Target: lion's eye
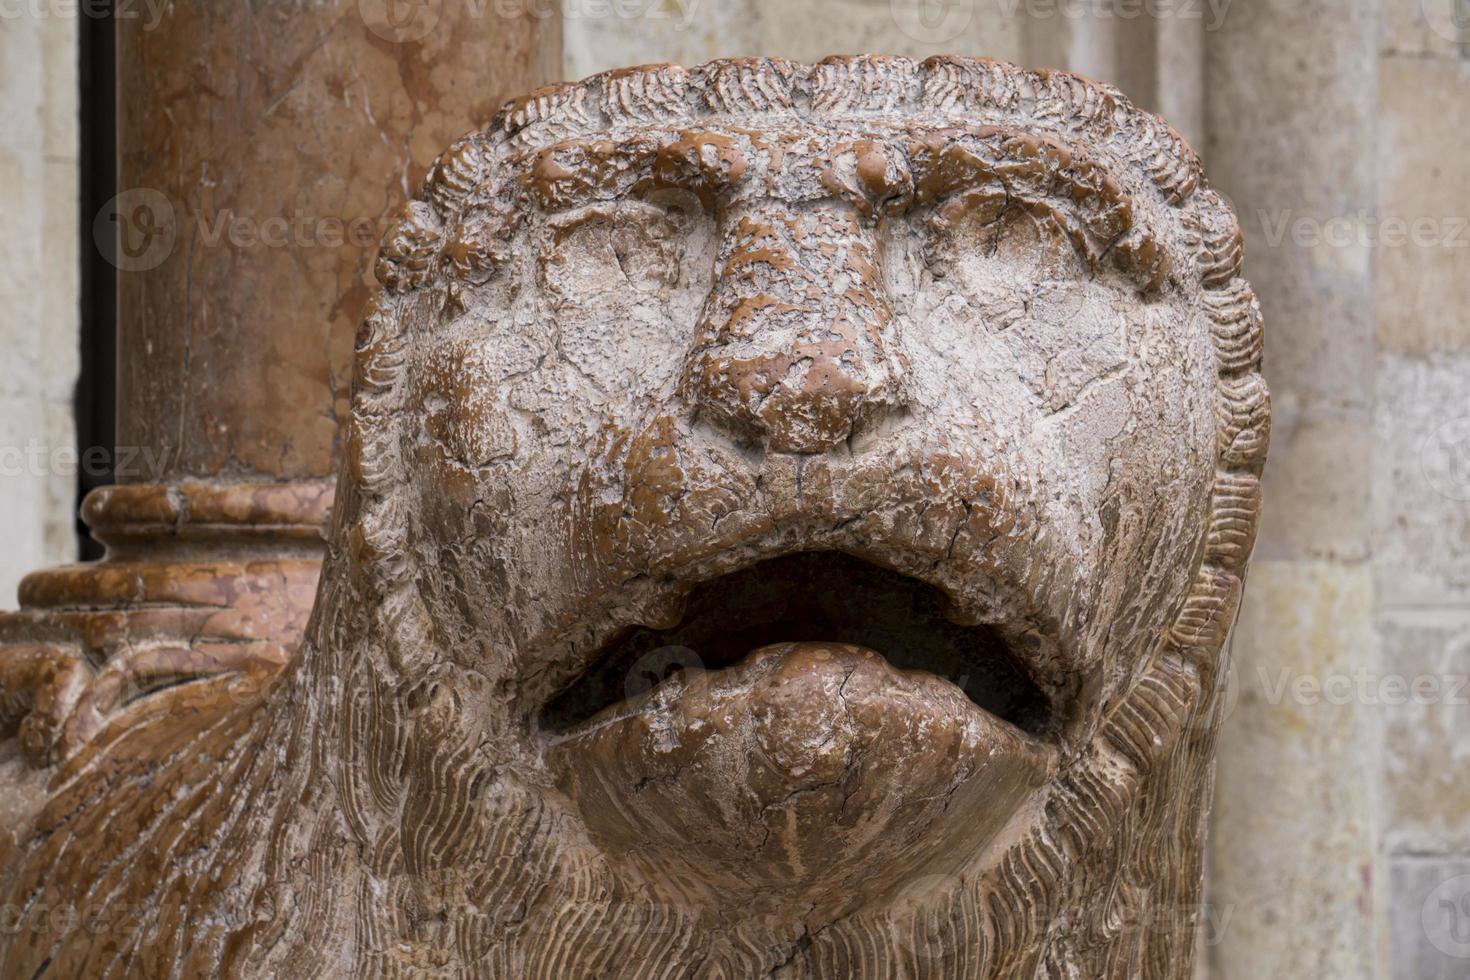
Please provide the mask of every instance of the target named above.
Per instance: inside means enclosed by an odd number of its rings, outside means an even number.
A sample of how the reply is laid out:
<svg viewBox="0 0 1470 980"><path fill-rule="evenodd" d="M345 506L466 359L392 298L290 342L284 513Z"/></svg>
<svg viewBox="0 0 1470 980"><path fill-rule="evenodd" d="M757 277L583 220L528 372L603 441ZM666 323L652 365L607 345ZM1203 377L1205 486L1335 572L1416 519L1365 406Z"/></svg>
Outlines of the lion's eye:
<svg viewBox="0 0 1470 980"><path fill-rule="evenodd" d="M658 202L623 199L550 215L525 240L535 263L541 310L527 310L532 319L550 313L556 318L549 361L552 370L563 371L584 399L624 397L629 390L654 390L676 371L691 340L699 308L708 295L712 264L713 223L703 210L683 211Z"/></svg>
<svg viewBox="0 0 1470 980"><path fill-rule="evenodd" d="M1116 374L1128 360L1128 321L1120 311L1119 284L1093 270L1066 213L1042 204L1016 201L991 195L973 194L941 204L928 223L924 255L931 273L961 297L973 325L1014 357L1017 373L1035 395L1039 407L1052 413L1074 403L1081 393L1098 380Z"/></svg>
<svg viewBox="0 0 1470 980"><path fill-rule="evenodd" d="M665 216L644 208L619 210L607 235L613 255L624 277L636 290L653 291L676 284L679 276L679 252L677 247L679 228Z"/></svg>
<svg viewBox="0 0 1470 980"><path fill-rule="evenodd" d="M660 294L678 284L680 273L680 227L661 210L651 206L629 203L611 207L592 208L560 217L547 228L550 236L542 267L545 284L551 293L564 301L584 303L606 295L610 289L630 288L640 294Z"/></svg>
<svg viewBox="0 0 1470 980"><path fill-rule="evenodd" d="M1091 274L1087 258L1078 246L1080 232L1071 217L1063 210L1040 203L1015 201L980 191L957 196L936 207L926 224L928 232L924 249L936 274L957 277L961 286L983 287L996 279L996 260L1006 261L1035 279L1082 280Z"/></svg>

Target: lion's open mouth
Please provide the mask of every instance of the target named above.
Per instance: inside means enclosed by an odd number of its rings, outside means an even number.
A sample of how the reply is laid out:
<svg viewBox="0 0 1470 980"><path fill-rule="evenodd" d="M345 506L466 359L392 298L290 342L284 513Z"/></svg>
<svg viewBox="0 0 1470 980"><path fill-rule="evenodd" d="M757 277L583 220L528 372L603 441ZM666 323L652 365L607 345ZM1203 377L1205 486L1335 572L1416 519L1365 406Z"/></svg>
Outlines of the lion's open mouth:
<svg viewBox="0 0 1470 980"><path fill-rule="evenodd" d="M721 670L743 661L750 652L773 644L818 642L850 645L875 651L897 669L932 674L958 686L974 704L1031 736L1049 736L1060 726L1056 710L995 627L962 626L945 619L943 595L931 585L837 552L804 552L771 559L698 586L690 594L682 621L671 629L633 628L620 632L592 659L590 667L544 706L540 727L550 734L568 732L621 703L644 694L679 672Z"/></svg>

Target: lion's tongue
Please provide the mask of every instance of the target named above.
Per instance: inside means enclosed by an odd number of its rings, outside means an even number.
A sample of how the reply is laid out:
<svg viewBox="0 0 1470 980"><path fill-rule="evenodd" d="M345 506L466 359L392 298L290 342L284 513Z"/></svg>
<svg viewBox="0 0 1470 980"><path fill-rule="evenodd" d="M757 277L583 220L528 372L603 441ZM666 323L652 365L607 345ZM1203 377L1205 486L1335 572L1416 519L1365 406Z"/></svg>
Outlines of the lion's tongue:
<svg viewBox="0 0 1470 980"><path fill-rule="evenodd" d="M558 740L558 745L580 743L589 748L628 726L653 738L661 746L702 744L712 738L755 738L760 750L789 773L822 772L842 763L842 745L884 733L886 738L900 738L921 724L931 738L937 718L956 737L992 745L1002 732L1020 735L973 704L957 686L933 674L896 669L878 652L858 645L812 641L771 644L754 650L730 666L716 671L688 667L648 692L611 707ZM821 758L793 759L809 745L821 745ZM1019 737L1016 743L1031 745L1031 739Z"/></svg>
<svg viewBox="0 0 1470 980"><path fill-rule="evenodd" d="M975 706L957 687L931 674L899 671L872 649L806 641L762 647L727 669L676 676L639 698L610 709L561 738L549 753L559 782L606 845L652 857L668 848L667 861L701 867L700 876L718 873L714 887L779 888L796 881L832 883L833 863L893 847L922 857L933 846L976 848L1000 829L1023 797L1045 779L1049 754L1039 743ZM925 837L948 807L974 796L973 817L929 841ZM868 844L855 850L834 845L834 836L859 830Z"/></svg>
<svg viewBox="0 0 1470 980"><path fill-rule="evenodd" d="M652 690L607 709L570 734L573 739L632 717L652 714L662 716L665 724L654 726L667 733L665 725L702 730L707 724L728 732L739 726L738 713L749 708L763 710L762 719L791 731L808 728L830 736L833 725L842 722L847 687L856 675L862 688L907 700L922 699L930 706L958 716L969 716L976 708L957 687L933 675L896 669L878 652L862 646L821 641L775 643L755 649L722 670L687 666Z"/></svg>

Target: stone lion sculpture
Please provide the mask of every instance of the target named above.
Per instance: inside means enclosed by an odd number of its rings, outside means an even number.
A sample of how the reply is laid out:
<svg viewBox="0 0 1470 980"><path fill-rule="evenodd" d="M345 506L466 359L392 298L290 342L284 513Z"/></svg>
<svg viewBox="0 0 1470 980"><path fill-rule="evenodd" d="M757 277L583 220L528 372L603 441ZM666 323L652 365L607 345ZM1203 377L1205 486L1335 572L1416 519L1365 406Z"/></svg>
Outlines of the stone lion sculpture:
<svg viewBox="0 0 1470 980"><path fill-rule="evenodd" d="M169 687L103 729L52 773L35 827L5 860L5 976L474 976L520 978L1184 978L1191 975L1223 656L1257 522L1270 408L1260 373L1261 314L1241 271L1240 230L1179 136L1112 89L1074 76L976 60L862 56L805 66L768 58L626 69L532 93L447 150L385 241L376 271L384 287L358 335L355 389L327 561L303 649L267 683L227 675Z"/></svg>

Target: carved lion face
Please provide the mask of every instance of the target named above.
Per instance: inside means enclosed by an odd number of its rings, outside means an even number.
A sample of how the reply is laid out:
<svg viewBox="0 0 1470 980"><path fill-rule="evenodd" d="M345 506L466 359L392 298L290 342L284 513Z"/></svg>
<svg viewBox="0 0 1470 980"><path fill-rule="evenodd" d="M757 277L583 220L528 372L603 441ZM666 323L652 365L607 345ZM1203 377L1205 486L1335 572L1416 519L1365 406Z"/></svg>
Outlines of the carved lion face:
<svg viewBox="0 0 1470 980"><path fill-rule="evenodd" d="M355 447L368 528L392 528L367 551L407 556L382 576L395 665L446 680L454 691L452 744L469 745L490 779L541 800L563 853L619 895L673 908L708 930L800 920L808 930L926 900L926 890L982 889L1038 840L1055 844L1058 879L1087 856L1069 794L1089 778L1116 785L1120 810L1184 732L1228 623L1254 522L1254 480L1264 449L1264 390L1253 373L1260 323L1236 268L1237 232L1176 136L1093 84L981 62L837 58L811 70L768 60L630 70L538 93L509 108L496 131L452 148L386 248L379 272L395 294L363 332ZM1174 699L1137 722L1138 692L1153 682ZM1229 331L1251 348L1232 365Z"/></svg>

